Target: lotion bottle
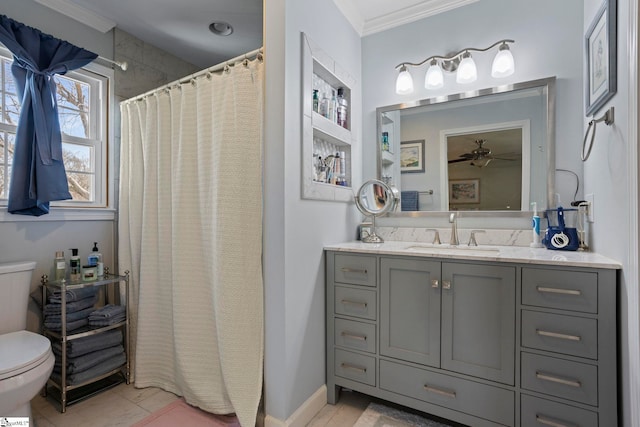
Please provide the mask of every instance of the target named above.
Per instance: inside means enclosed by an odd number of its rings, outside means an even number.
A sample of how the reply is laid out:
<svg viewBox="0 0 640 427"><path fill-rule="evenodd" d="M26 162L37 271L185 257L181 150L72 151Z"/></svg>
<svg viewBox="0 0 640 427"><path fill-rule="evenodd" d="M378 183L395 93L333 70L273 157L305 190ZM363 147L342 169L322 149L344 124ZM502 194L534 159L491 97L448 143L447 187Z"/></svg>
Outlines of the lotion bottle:
<svg viewBox="0 0 640 427"><path fill-rule="evenodd" d="M55 255L54 264L54 276L56 281L59 281L65 278L66 272L66 263L64 255L64 251L56 251Z"/></svg>
<svg viewBox="0 0 640 427"><path fill-rule="evenodd" d="M73 251L72 252L72 257L71 255L69 265L70 267L70 274L69 278L71 282L76 282L81 280L81 263L80 258L78 255L78 249L74 248L69 250Z"/></svg>
<svg viewBox="0 0 640 427"><path fill-rule="evenodd" d="M533 239L531 244L530 242L530 247L535 248L542 248L543 246L541 242L540 227L540 218L537 211L537 202L532 202L531 204L533 212L532 221L532 235Z"/></svg>
<svg viewBox="0 0 640 427"><path fill-rule="evenodd" d="M99 251L97 246L97 242L94 242L94 246L91 253L88 257L88 264L91 266L95 266L97 271L97 276L100 277L104 274L103 268L102 255Z"/></svg>

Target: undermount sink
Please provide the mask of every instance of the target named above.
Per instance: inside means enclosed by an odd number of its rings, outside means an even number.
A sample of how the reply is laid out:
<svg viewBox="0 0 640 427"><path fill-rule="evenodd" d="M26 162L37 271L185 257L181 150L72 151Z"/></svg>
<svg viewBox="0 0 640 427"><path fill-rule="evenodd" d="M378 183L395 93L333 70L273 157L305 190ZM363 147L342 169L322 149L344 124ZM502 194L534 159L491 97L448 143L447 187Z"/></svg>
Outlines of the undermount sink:
<svg viewBox="0 0 640 427"><path fill-rule="evenodd" d="M453 246L441 245L442 246L435 245L413 245L406 248L408 250L428 253L448 255L464 255L487 256L496 256L500 254L500 250L494 247L470 246Z"/></svg>

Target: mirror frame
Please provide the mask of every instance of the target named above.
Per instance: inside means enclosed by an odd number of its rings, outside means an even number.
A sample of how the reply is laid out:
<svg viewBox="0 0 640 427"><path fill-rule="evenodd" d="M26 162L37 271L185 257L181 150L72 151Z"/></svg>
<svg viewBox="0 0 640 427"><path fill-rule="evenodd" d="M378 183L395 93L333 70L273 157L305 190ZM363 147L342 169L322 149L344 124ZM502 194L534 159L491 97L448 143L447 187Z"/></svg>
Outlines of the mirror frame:
<svg viewBox="0 0 640 427"><path fill-rule="evenodd" d="M495 94L500 94L520 90L535 88L541 88L546 89L547 110L546 149L546 155L547 169L546 173L547 181L546 189L547 195L547 205L544 209L548 209L554 206L555 192L555 161L556 157L555 140L555 96L556 76L552 77L464 92L380 107L376 108L376 157L377 161L376 170L377 179L381 179L382 171L382 152L380 148L382 131L382 114L393 111L439 104L452 101L472 99ZM497 216L510 217L531 217L531 211L506 211L464 211L464 217L493 217ZM398 217L427 217L438 213L452 211L405 211L401 212L389 213L389 216Z"/></svg>

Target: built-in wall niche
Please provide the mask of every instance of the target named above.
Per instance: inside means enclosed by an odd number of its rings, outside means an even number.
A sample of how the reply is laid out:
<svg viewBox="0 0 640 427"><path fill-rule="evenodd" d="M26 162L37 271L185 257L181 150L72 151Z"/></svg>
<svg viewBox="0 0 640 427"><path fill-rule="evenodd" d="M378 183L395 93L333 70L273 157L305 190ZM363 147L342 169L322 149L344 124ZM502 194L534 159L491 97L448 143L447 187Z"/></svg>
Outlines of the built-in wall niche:
<svg viewBox="0 0 640 427"><path fill-rule="evenodd" d="M303 89L302 104L303 135L302 198L309 199L339 201L348 202L353 200L352 183L351 149L354 139L351 129L351 88L355 86L355 79L347 72L306 35L302 32L302 85Z"/></svg>

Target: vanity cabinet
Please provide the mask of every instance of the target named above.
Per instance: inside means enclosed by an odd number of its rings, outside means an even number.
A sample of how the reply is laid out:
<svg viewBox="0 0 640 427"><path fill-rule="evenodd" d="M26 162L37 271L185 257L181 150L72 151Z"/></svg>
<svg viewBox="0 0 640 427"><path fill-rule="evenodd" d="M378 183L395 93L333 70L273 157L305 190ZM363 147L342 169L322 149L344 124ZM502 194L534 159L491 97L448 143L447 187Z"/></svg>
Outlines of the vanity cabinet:
<svg viewBox="0 0 640 427"><path fill-rule="evenodd" d="M336 403L341 386L471 426L609 426L617 424L616 389L616 270L576 267L536 266L514 263L332 251L326 251L327 280L327 375L328 403Z"/></svg>

